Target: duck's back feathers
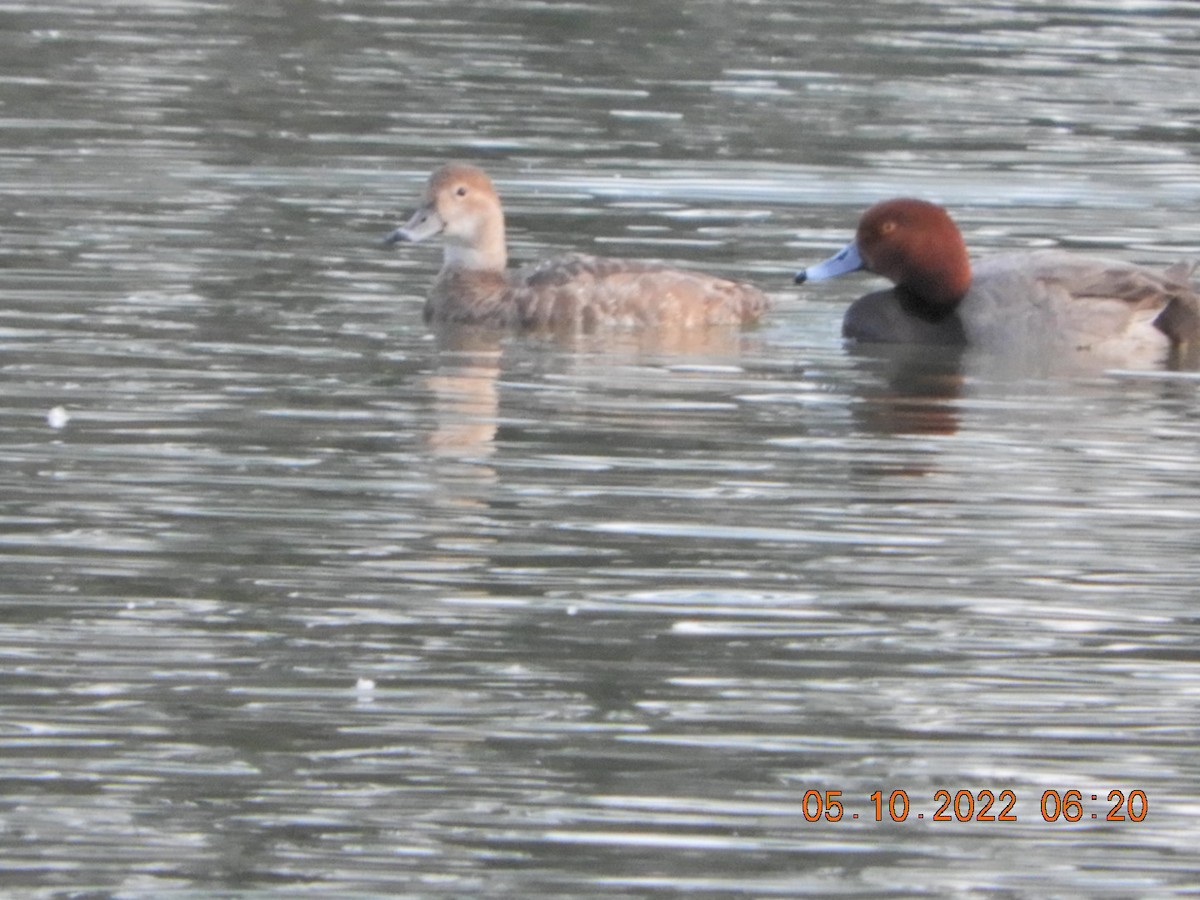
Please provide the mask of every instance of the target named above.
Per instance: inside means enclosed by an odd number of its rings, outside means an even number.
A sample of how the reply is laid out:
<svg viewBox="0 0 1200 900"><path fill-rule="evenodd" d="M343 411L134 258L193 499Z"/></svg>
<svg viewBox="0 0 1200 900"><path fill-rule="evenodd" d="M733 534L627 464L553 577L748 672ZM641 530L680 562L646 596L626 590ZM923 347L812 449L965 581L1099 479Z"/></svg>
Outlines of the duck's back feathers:
<svg viewBox="0 0 1200 900"><path fill-rule="evenodd" d="M669 268L653 263L574 254L519 270L512 279L512 290L523 328L590 331L604 326L688 328L715 325L736 325L754 321L764 313L769 303L763 293L752 286L684 270Z"/></svg>
<svg viewBox="0 0 1200 900"><path fill-rule="evenodd" d="M971 288L958 310L972 343L995 346L1020 340L1033 347L1055 344L1059 349L1109 351L1123 346L1165 349L1171 343L1186 343L1200 337L1200 300L1177 267L1163 274L1125 262L1052 250L989 256L976 264ZM1026 297L1026 304L1014 304L1014 298Z"/></svg>
<svg viewBox="0 0 1200 900"><path fill-rule="evenodd" d="M603 327L654 327L687 328L720 325L738 325L755 321L766 311L769 301L760 290L745 284L647 262L580 255L572 255L539 263L508 273L443 270L425 307L426 321L556 331L591 331Z"/></svg>

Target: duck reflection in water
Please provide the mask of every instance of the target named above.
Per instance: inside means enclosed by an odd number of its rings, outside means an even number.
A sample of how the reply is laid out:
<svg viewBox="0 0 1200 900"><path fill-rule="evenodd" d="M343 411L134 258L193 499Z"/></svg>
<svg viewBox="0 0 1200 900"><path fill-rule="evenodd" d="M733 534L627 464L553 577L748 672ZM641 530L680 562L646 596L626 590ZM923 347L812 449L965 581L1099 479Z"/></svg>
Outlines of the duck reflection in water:
<svg viewBox="0 0 1200 900"><path fill-rule="evenodd" d="M864 377L855 379L857 387L851 411L858 428L864 433L884 435L919 435L932 437L953 435L959 431L965 381L963 348L949 346L928 346L922 347L887 344L860 344L849 349L856 368ZM924 463L898 465L897 471L912 474L926 474Z"/></svg>
<svg viewBox="0 0 1200 900"><path fill-rule="evenodd" d="M757 321L770 306L767 297L752 285L645 261L616 259L578 254L565 256L513 270L508 270L504 215L497 192L487 174L473 166L457 163L441 167L431 175L419 208L404 225L391 232L386 243L417 242L440 236L444 247L444 261L423 311L426 321L436 324L457 324L563 333L584 333L612 327L691 330L708 326L740 325Z"/></svg>
<svg viewBox="0 0 1200 900"><path fill-rule="evenodd" d="M586 381L596 371L658 371L683 356L693 365L735 366L747 355L753 357L762 353L761 337L732 326L693 329L607 330L592 334L539 334L522 341L505 331L474 326L441 325L433 332L436 352L422 384L430 399L435 421L424 442L434 456L447 459L480 461L492 453L502 417L502 384L505 373L530 367L552 371L555 378ZM529 391L520 392L528 400Z"/></svg>
<svg viewBox="0 0 1200 900"><path fill-rule="evenodd" d="M426 445L435 456L446 458L463 458L485 456L492 452L499 421L499 380L503 345L497 333L476 329L456 329L438 336L438 351L435 368L424 380L434 405L435 423Z"/></svg>

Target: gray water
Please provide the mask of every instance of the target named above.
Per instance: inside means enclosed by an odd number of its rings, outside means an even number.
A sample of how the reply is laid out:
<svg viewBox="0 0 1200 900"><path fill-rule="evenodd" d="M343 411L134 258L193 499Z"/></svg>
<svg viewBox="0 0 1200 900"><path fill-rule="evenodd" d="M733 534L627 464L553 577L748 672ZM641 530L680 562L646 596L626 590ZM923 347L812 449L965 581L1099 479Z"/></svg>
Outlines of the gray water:
<svg viewBox="0 0 1200 900"><path fill-rule="evenodd" d="M1200 629L1196 609L1200 538L1200 375L1196 370L1019 372L983 356L855 350L839 340L840 313L871 279L794 289L791 271L842 245L865 204L908 193L949 203L976 252L1060 244L1159 265L1200 253L1200 7L1178 2L597 2L0 2L0 889L5 897L1145 897L1189 894L1200 882ZM777 302L761 327L679 340L623 334L560 342L530 337L430 335L419 309L440 260L432 246L383 251L377 242L412 206L429 169L451 157L486 165L505 196L517 262L571 250L668 260L757 281ZM964 804L986 791L1013 793L1015 821L974 820ZM1043 792L1081 792L1078 823L1042 816ZM873 792L907 792L909 817L876 821ZM963 820L935 821L940 790L962 795ZM1107 822L1110 790L1140 798Z"/></svg>

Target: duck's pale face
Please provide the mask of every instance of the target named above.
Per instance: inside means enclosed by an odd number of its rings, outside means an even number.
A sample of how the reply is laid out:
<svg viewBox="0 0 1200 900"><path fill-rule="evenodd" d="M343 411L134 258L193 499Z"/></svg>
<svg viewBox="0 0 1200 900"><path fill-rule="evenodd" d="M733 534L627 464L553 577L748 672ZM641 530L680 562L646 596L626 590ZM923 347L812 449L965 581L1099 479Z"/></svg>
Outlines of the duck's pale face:
<svg viewBox="0 0 1200 900"><path fill-rule="evenodd" d="M394 232L388 240L418 242L439 235L444 239L445 263L446 268L476 270L503 269L506 264L503 215L498 197L490 180L482 171L470 166L452 164L437 170L429 180L420 206L405 224Z"/></svg>
<svg viewBox="0 0 1200 900"><path fill-rule="evenodd" d="M423 205L433 210L442 223L443 235L447 241L470 247L480 241L489 224L501 216L499 200L489 179L477 170L447 168L439 171L428 186Z"/></svg>

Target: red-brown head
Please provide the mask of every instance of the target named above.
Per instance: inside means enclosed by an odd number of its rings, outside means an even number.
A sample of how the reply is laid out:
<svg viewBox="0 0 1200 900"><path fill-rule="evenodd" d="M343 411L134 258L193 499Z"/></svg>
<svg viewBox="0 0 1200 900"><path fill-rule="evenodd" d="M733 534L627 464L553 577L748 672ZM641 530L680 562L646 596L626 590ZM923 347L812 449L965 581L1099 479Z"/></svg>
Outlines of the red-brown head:
<svg viewBox="0 0 1200 900"><path fill-rule="evenodd" d="M953 308L965 295L970 286L971 272L966 246L959 230L945 209L927 201L904 198L880 202L866 211L860 221L856 234L856 242L866 268L885 277L932 308Z"/></svg>
<svg viewBox="0 0 1200 900"><path fill-rule="evenodd" d="M797 282L821 280L864 269L884 276L932 311L953 309L966 293L970 285L971 273L966 247L960 232L946 211L938 205L917 199L901 198L881 202L868 209L860 220L854 241L833 257L798 274Z"/></svg>

